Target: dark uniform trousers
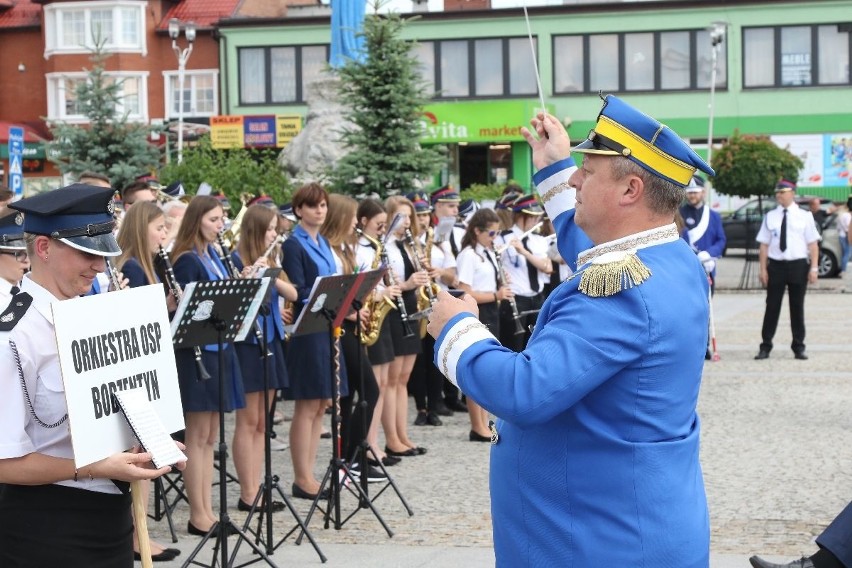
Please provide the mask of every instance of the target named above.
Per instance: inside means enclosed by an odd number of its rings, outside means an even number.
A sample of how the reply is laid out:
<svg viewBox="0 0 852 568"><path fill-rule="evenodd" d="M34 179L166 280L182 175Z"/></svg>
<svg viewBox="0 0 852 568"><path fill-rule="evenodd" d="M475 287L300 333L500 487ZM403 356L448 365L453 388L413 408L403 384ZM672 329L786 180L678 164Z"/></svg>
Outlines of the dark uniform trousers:
<svg viewBox="0 0 852 568"><path fill-rule="evenodd" d="M852 567L852 501L845 508L831 523L816 540L819 546L828 550L846 567Z"/></svg>
<svg viewBox="0 0 852 568"><path fill-rule="evenodd" d="M800 259L788 261L781 261L768 259L767 271L768 275L766 306L762 330L762 341L760 349L769 352L773 348L772 340L776 331L785 289L789 291L789 307L793 340L791 346L792 350L796 353L803 352L805 348L804 342L805 334L804 301L808 283L808 277L810 264L808 259Z"/></svg>
<svg viewBox="0 0 852 568"><path fill-rule="evenodd" d="M520 352L524 350L531 334L531 327L535 325L538 313L520 317L520 323L523 333L516 334L517 325L509 301L502 301L500 308L500 335L499 339L502 345L516 352ZM543 303L542 294L537 294L533 296L524 296L516 295L514 299L519 313L540 309Z"/></svg>

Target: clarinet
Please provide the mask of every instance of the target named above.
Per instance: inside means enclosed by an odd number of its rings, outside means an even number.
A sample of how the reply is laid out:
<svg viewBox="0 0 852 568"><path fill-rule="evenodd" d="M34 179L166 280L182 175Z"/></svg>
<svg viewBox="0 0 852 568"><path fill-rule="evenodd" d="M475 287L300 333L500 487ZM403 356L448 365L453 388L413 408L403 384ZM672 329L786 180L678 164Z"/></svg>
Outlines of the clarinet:
<svg viewBox="0 0 852 568"><path fill-rule="evenodd" d="M514 326L514 335L520 335L525 333L521 320L521 317L514 296L505 300L508 302L511 309ZM502 253L492 242L492 249L495 255L497 265L500 277L498 283L498 288L506 284L508 280L502 261Z"/></svg>
<svg viewBox="0 0 852 568"><path fill-rule="evenodd" d="M236 268L230 255L230 251L224 241L223 233L217 233L218 248L216 252L231 277L237 279L241 277L240 273ZM258 342L259 347L263 348L264 342L263 334L256 320L252 324L252 329ZM272 356L271 352L267 351L267 355Z"/></svg>
<svg viewBox="0 0 852 568"><path fill-rule="evenodd" d="M401 295L396 302L397 307L399 311L404 333L404 337L408 338L414 335L414 333L411 327L409 318L403 297ZM387 254L387 248L383 246L381 254L382 256L382 263L388 267L387 272L391 285L399 285L396 275L392 267L390 266Z"/></svg>
<svg viewBox="0 0 852 568"><path fill-rule="evenodd" d="M283 234L276 236L274 240L262 254L258 259L267 257L271 254L275 247L281 244L287 240L288 236ZM259 266L255 266L252 271L250 278L256 278L260 277L261 270L265 270Z"/></svg>
<svg viewBox="0 0 852 568"><path fill-rule="evenodd" d="M179 305L183 292L174 274L173 267L168 252L160 245L158 249L158 255L162 260L164 268L164 279L168 287L170 292ZM211 377L202 360L202 354L200 346L194 346L193 349L199 376L202 380L209 380Z"/></svg>

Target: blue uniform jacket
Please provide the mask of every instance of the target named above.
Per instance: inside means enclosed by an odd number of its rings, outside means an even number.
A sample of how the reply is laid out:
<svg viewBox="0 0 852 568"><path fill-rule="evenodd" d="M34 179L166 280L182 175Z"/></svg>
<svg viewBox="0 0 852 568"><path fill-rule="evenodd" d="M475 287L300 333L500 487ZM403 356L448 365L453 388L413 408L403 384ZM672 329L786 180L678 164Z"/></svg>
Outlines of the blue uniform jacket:
<svg viewBox="0 0 852 568"><path fill-rule="evenodd" d="M696 408L707 338L707 280L700 263L672 225L666 228L667 238L637 249L636 254L652 274L645 282L611 296L591 297L577 290L580 278L589 265L581 263L576 276L557 287L545 302L526 350L513 354L479 326L471 314L461 314L450 321L436 341L435 364L470 397L497 417L498 442L492 446L490 476L495 551L498 567L602 567L705 568L709 562L709 522L699 455L699 424ZM560 252L566 260L589 239L573 224L573 189L566 184L574 162L566 161L537 173L540 195L557 230Z"/></svg>

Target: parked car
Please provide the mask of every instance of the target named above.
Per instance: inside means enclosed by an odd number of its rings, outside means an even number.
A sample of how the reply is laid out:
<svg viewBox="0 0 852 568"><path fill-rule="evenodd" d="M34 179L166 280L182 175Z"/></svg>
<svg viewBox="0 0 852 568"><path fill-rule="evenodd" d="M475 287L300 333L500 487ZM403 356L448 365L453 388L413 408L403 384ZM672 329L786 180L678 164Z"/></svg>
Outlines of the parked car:
<svg viewBox="0 0 852 568"><path fill-rule="evenodd" d="M760 200L754 199L748 202L733 212L723 217L722 222L726 237L726 254L728 249L744 249L755 254L758 248L756 237L765 214L776 207L777 203L773 197L767 197ZM842 256L838 234L836 228L836 214L830 213L819 229L822 236L820 244L819 276L823 278L836 276L839 272L839 260ZM795 199L797 204L804 209L808 209L808 205L813 196L800 196ZM829 210L832 206L832 200L820 197L822 209Z"/></svg>

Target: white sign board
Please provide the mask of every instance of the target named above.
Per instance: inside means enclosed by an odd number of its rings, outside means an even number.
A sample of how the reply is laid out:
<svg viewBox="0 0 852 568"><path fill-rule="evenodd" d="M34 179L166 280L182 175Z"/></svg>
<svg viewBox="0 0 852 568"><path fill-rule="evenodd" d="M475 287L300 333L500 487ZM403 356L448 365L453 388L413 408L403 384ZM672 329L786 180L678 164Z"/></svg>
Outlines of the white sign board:
<svg viewBox="0 0 852 568"><path fill-rule="evenodd" d="M167 310L162 285L156 284L119 291L73 299L52 304L59 358L68 410L69 422L76 467L80 468L132 447L137 442L112 393L127 390L140 390L146 394L168 432L172 433L184 428L183 413Z"/></svg>

